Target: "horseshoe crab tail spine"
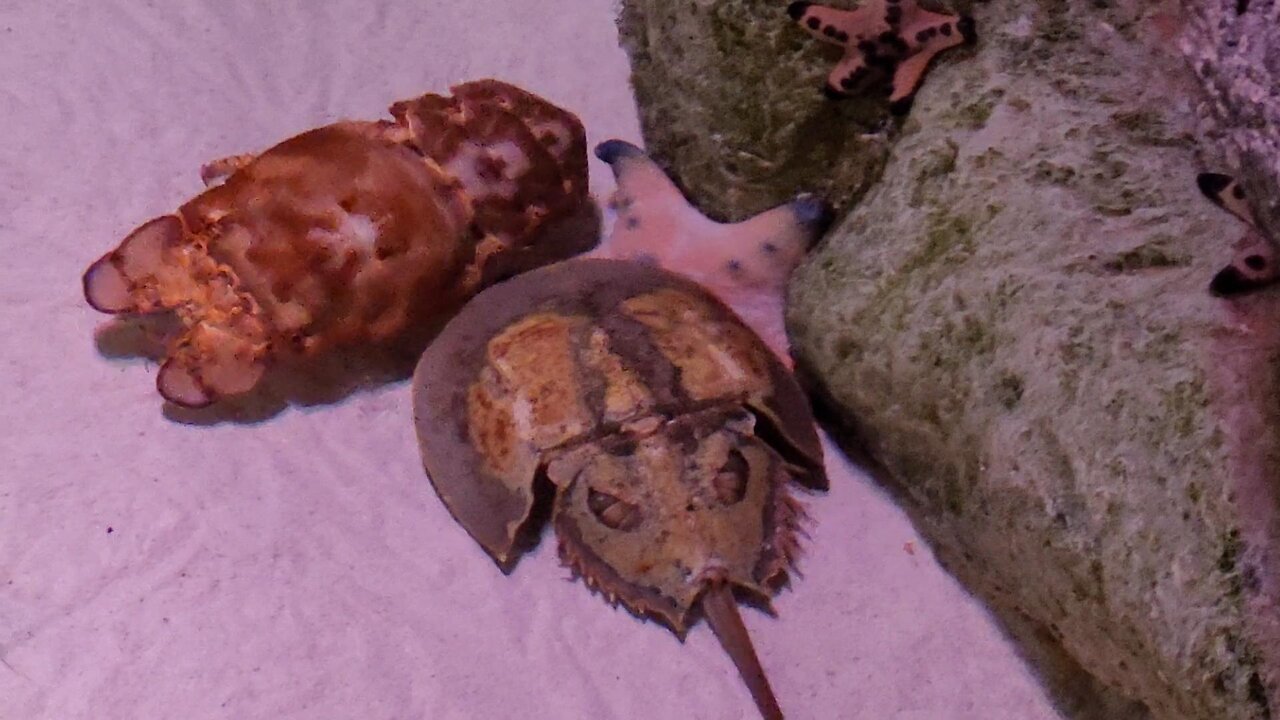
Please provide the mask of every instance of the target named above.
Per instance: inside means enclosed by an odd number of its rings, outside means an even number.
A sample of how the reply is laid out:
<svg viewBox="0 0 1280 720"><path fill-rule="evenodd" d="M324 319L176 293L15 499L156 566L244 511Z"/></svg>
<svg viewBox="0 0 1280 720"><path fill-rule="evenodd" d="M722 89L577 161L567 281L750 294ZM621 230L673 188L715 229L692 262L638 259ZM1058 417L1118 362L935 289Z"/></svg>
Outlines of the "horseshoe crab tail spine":
<svg viewBox="0 0 1280 720"><path fill-rule="evenodd" d="M728 583L718 582L711 585L704 593L701 600L703 613L722 646L733 661L750 692L764 720L785 720L782 712L773 693L738 610L738 604Z"/></svg>

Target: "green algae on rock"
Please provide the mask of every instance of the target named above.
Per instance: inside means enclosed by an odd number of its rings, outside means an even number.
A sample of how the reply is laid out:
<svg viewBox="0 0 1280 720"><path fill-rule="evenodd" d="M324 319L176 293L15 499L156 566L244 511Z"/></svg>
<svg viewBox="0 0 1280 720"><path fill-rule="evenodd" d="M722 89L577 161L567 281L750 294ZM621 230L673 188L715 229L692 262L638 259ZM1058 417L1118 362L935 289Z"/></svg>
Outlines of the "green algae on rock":
<svg viewBox="0 0 1280 720"><path fill-rule="evenodd" d="M1280 624L1276 477L1280 475L1280 399L1277 366L1279 299L1265 293L1228 304L1209 297L1204 287L1242 227L1195 193L1194 81L1172 54L1179 16L1172 0L1143 4L1022 0L978 8L979 55L943 62L926 83L900 137L876 131L884 110L874 101L827 105L803 89L820 80L826 60L775 19L783 3L625 0L620 24L649 146L707 210L733 220L804 189L818 190L847 209L887 173L798 276L789 318L801 364L875 458L942 560L999 614L1074 717L1270 718L1280 700Z"/></svg>
<svg viewBox="0 0 1280 720"><path fill-rule="evenodd" d="M1227 305L1205 290L1241 224L1197 194L1194 141L1196 86L1184 64L1148 28L1161 5L1040 2L979 6L975 13L982 32L977 57L934 71L879 181L801 269L792 285L789 322L801 366L875 459L942 560L1020 636L1046 642L1105 686L1137 701L1126 714L1189 720L1263 720L1280 711L1280 630L1277 625L1280 468L1280 322L1280 296L1264 294ZM956 112L977 98L993 98L981 112Z"/></svg>
<svg viewBox="0 0 1280 720"><path fill-rule="evenodd" d="M1207 131L1229 145L1232 168L1241 178L1251 196L1264 199L1256 209L1258 222L1273 242L1280 241L1280 96L1274 90L1280 78L1280 34L1275 32L1277 9L1274 3L1243 0L1183 0L1188 30L1181 36L1181 45L1209 96L1203 107Z"/></svg>
<svg viewBox="0 0 1280 720"><path fill-rule="evenodd" d="M665 166L703 211L721 221L737 221L776 205L802 192L813 192L843 208L855 201L878 175L890 145L882 129L888 115L885 98L831 102L820 91L836 49L815 43L786 15L787 3L774 0L739 0L676 2L665 0L623 0L619 22L619 37L631 60L632 75L646 147Z"/></svg>

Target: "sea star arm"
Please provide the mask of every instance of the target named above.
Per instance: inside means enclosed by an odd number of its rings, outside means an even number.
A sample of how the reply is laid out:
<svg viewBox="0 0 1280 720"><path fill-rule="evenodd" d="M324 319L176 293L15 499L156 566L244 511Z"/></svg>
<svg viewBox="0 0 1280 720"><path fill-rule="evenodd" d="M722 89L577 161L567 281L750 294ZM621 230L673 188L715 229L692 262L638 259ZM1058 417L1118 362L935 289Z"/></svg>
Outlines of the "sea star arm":
<svg viewBox="0 0 1280 720"><path fill-rule="evenodd" d="M1248 206L1243 188L1240 183L1230 176L1218 173L1202 173L1197 178L1197 184L1202 193L1215 204L1223 208L1251 226L1257 226L1251 210Z"/></svg>
<svg viewBox="0 0 1280 720"><path fill-rule="evenodd" d="M845 97L864 89L876 72L867 65L865 56L860 53L853 53L845 56L833 69L828 78L824 91L830 97Z"/></svg>
<svg viewBox="0 0 1280 720"><path fill-rule="evenodd" d="M739 312L785 363L789 363L787 336L782 314L787 280L794 269L832 221L831 207L817 197L806 194L736 223L719 223L702 214L643 150L622 140L608 140L597 147L596 156L611 166L619 187L613 201L617 216L610 237L593 253L599 256L653 263L697 281Z"/></svg>
<svg viewBox="0 0 1280 720"><path fill-rule="evenodd" d="M1247 224L1250 230L1234 243L1235 254L1229 264L1215 275L1210 284L1210 294L1221 297L1240 295L1269 285L1280 279L1280 251L1272 241L1261 232L1257 225L1243 188L1235 178L1218 173L1202 173L1197 178L1197 184L1202 193L1215 204L1225 209Z"/></svg>
<svg viewBox="0 0 1280 720"><path fill-rule="evenodd" d="M940 53L948 49L973 42L976 38L973 20L966 16L947 15L919 10L911 16L911 22L903 26L902 35L908 47L908 57L895 68L890 96L891 109L896 114L904 114L908 109L933 59Z"/></svg>
<svg viewBox="0 0 1280 720"><path fill-rule="evenodd" d="M856 10L842 10L806 2L793 2L788 7L788 15L811 35L822 41L842 46L850 45L865 37L870 37L879 32L874 26L873 18L883 16L883 7L885 0L871 0Z"/></svg>
<svg viewBox="0 0 1280 720"><path fill-rule="evenodd" d="M829 75L824 91L828 96L839 98L866 91L873 82L888 78L891 110L899 115L906 112L934 57L947 49L976 41L975 22L968 16L932 12L920 8L915 0L869 0L856 10L841 10L805 2L793 2L788 8L788 15L804 29L818 39L843 46L847 53Z"/></svg>

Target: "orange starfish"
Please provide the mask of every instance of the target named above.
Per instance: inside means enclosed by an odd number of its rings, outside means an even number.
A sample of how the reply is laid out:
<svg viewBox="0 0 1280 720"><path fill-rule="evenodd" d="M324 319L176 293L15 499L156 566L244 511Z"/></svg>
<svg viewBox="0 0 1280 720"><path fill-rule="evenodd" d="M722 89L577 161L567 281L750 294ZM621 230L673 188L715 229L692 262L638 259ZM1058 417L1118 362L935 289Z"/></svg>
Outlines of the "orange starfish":
<svg viewBox="0 0 1280 720"><path fill-rule="evenodd" d="M789 16L817 39L845 47L845 54L828 77L824 92L832 98L847 97L889 79L891 111L898 116L906 113L932 59L943 50L976 41L975 25L972 17L931 12L920 8L915 0L868 0L855 10L842 10L806 2L792 2L788 8Z"/></svg>

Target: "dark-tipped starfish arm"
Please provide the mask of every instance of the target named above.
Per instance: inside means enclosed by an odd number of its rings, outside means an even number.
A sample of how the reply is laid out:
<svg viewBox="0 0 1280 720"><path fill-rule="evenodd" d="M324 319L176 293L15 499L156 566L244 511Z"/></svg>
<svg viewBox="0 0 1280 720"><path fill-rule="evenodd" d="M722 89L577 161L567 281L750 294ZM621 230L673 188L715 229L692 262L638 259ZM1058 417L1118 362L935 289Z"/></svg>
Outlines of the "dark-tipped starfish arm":
<svg viewBox="0 0 1280 720"><path fill-rule="evenodd" d="M806 2L793 2L787 8L788 15L815 38L832 44L845 45L853 38L867 34L869 27L868 19L873 17L873 6L883 4L883 0L873 0L857 10L842 10Z"/></svg>
<svg viewBox="0 0 1280 720"><path fill-rule="evenodd" d="M598 158L610 165L616 179L622 202L642 202L669 201L686 204L684 196L663 170L640 148L626 141L614 139L603 142L596 147L595 152Z"/></svg>
<svg viewBox="0 0 1280 720"><path fill-rule="evenodd" d="M1236 179L1230 176L1218 173L1201 173L1197 178L1197 184L1202 193L1214 203L1230 212L1238 218L1252 226L1256 226L1255 219L1249 206L1242 186Z"/></svg>

